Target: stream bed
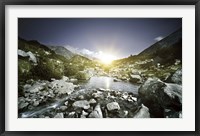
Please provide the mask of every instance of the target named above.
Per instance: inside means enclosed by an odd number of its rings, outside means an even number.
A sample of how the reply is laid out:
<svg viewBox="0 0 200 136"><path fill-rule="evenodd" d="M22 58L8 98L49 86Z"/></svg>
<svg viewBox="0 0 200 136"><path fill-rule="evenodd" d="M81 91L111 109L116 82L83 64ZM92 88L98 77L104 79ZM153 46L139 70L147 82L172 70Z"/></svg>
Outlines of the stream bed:
<svg viewBox="0 0 200 136"><path fill-rule="evenodd" d="M31 118L35 116L39 115L52 110L60 106L67 100L70 98L76 97L86 92L87 91L91 91L89 90L100 88L109 90L130 92L136 95L137 95L138 91L139 85L136 85L129 82L123 81L117 81L119 82L114 81L114 78L105 76L101 76L99 77L92 77L87 81L83 81L76 83L80 86L78 90L76 90L71 94L69 96L65 96L59 99L55 99L55 101L50 103L50 102L44 105L39 106L35 108L32 110L19 113L19 118Z"/></svg>

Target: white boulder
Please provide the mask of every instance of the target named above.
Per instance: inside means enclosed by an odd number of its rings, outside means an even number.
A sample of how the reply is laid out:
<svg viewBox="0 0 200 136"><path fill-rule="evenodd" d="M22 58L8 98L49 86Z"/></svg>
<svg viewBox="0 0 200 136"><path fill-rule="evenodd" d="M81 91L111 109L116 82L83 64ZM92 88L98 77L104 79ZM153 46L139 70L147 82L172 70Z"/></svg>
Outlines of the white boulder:
<svg viewBox="0 0 200 136"><path fill-rule="evenodd" d="M107 104L107 109L110 111L115 110L119 110L120 108L119 104L116 102L112 102Z"/></svg>
<svg viewBox="0 0 200 136"><path fill-rule="evenodd" d="M70 94L74 91L75 85L73 85L73 83L66 82L63 80L55 80L51 82L50 85L54 91L54 93L63 94Z"/></svg>
<svg viewBox="0 0 200 136"><path fill-rule="evenodd" d="M94 111L91 112L89 116L89 118L103 118L103 115L101 109L100 104L97 104L97 105L94 110Z"/></svg>
<svg viewBox="0 0 200 136"><path fill-rule="evenodd" d="M133 118L150 118L150 116L149 109L145 106L142 104L142 106L139 111L135 114Z"/></svg>
<svg viewBox="0 0 200 136"><path fill-rule="evenodd" d="M90 108L90 105L88 101L86 100L79 100L81 101L77 101L72 104L72 105L75 109L79 108L88 109Z"/></svg>
<svg viewBox="0 0 200 136"><path fill-rule="evenodd" d="M58 113L53 117L56 118L64 118L64 114L62 113Z"/></svg>

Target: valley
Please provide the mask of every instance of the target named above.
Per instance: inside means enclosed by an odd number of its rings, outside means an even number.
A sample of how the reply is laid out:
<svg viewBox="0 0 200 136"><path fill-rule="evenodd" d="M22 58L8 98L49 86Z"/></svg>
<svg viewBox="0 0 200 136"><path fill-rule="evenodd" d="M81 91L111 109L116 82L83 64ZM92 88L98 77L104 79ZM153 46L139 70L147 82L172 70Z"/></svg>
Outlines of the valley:
<svg viewBox="0 0 200 136"><path fill-rule="evenodd" d="M102 63L101 60L96 59L92 59L86 56L72 52L68 49L58 46L52 46L44 45L36 41L28 41L21 38L18 39L18 117L21 118L181 118L182 116L182 29L180 29L152 45L137 55L130 55L129 57L116 60L109 64Z"/></svg>

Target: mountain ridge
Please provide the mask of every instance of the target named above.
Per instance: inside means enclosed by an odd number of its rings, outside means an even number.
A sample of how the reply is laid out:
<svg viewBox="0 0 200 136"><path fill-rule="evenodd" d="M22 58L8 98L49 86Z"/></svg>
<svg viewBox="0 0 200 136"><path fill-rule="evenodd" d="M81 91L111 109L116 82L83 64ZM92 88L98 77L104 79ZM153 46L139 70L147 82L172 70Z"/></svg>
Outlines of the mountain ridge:
<svg viewBox="0 0 200 136"><path fill-rule="evenodd" d="M179 28L179 29L172 33L167 36L161 40L155 43L149 47L145 49L137 55L144 55L148 54L150 55L156 52L156 50L164 48L171 46L172 46L178 42L179 42L180 39L182 39L182 28Z"/></svg>
<svg viewBox="0 0 200 136"><path fill-rule="evenodd" d="M62 46L48 46L51 50L55 51L55 53L63 56L67 59L68 59L72 58L75 54L70 51L64 47Z"/></svg>

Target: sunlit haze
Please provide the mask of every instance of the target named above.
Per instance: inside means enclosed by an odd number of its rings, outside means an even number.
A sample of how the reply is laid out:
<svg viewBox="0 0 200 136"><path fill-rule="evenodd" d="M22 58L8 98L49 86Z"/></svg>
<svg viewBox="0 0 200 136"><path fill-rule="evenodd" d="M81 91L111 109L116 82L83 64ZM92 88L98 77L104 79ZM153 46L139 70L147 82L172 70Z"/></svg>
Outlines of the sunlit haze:
<svg viewBox="0 0 200 136"><path fill-rule="evenodd" d="M117 59L117 57L112 55L112 54L103 53L102 51L102 53L99 57L98 59L100 59L102 63L107 64L107 65L112 63L113 60Z"/></svg>

